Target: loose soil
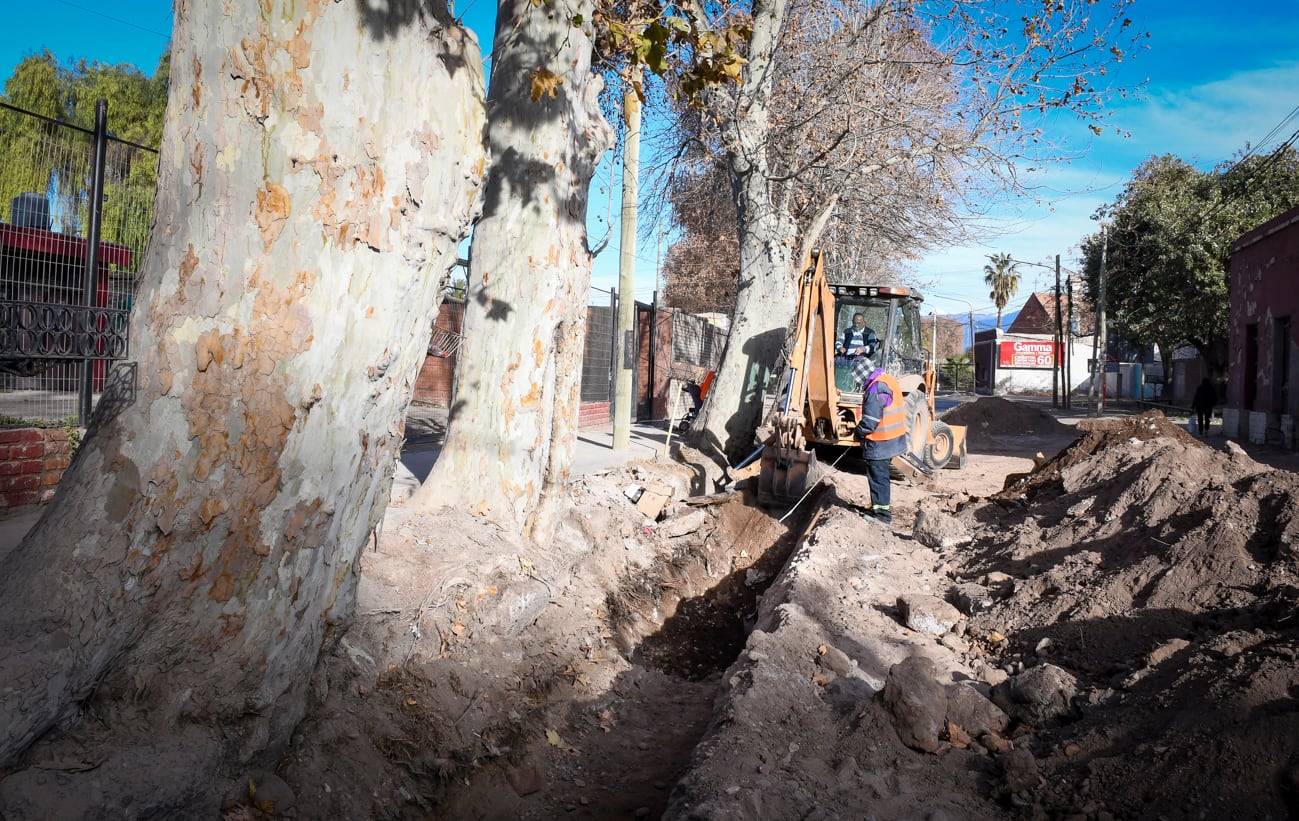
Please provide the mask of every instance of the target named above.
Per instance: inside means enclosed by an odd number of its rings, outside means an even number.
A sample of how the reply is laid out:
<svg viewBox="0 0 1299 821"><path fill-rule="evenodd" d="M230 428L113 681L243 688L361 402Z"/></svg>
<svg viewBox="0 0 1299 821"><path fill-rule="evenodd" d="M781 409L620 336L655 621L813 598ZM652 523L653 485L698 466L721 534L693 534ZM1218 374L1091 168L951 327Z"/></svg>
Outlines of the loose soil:
<svg viewBox="0 0 1299 821"><path fill-rule="evenodd" d="M225 819L634 818L709 819L1299 819L1299 474L1262 465L1232 443L1199 441L1156 413L1068 425L1024 403L983 399L943 416L971 429L971 463L920 485L894 485L895 528L862 517L870 495L855 455L848 453L815 493L784 520L756 506L743 480L731 494L691 499L694 454L576 478L563 526L552 544L532 547L461 510L419 515L396 504L363 561L357 620L322 659L313 677L310 711L274 772L252 772L223 809ZM623 491L650 480L673 486L673 500L656 522L643 515Z"/></svg>
<svg viewBox="0 0 1299 821"><path fill-rule="evenodd" d="M894 486L895 531L859 515L870 502L864 475L849 453L819 491L782 524L743 492L686 503L692 472L673 461L639 465L574 481L571 515L555 544L532 549L460 512L411 517L394 507L380 545L364 557L360 618L318 670L313 711L278 770L297 798L285 815L316 818L1070 818L1299 818L1299 562L1298 475L1260 465L1233 444L1213 448L1156 414L1066 425L1032 407L986 398L943 417L970 427L978 444L965 471L941 471L930 484ZM910 689L923 713L925 686L900 684L900 661L927 658L933 680L1006 705L1004 690L1036 667L1059 672L1069 685L1050 716L1007 718L1001 729L977 734L947 720L932 752L907 746L886 690ZM898 597L917 592L948 600L961 583L982 583L988 599L938 636L905 624ZM660 522L644 518L622 491L651 479L674 485L675 499ZM921 510L965 531L967 543L929 547L912 538L910 523Z"/></svg>

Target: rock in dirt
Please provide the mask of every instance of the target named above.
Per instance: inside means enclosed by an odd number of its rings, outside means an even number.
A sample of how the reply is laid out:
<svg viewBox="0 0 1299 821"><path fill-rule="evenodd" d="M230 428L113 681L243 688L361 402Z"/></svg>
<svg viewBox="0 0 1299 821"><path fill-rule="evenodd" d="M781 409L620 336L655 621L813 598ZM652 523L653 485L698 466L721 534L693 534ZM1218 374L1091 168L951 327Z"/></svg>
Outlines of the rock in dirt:
<svg viewBox="0 0 1299 821"><path fill-rule="evenodd" d="M273 773L265 771L257 771L252 778L255 791L255 799L258 806L264 809L270 808L274 813L283 813L291 809L296 801L296 797L286 782Z"/></svg>
<svg viewBox="0 0 1299 821"><path fill-rule="evenodd" d="M1008 679L1008 673L981 660L977 660L974 664L973 669L978 680L992 686L1000 684Z"/></svg>
<svg viewBox="0 0 1299 821"><path fill-rule="evenodd" d="M499 596L486 598L478 602L476 616L488 631L503 636L516 636L539 617L549 604L551 591L543 582L532 577L501 582L498 586L501 592Z"/></svg>
<svg viewBox="0 0 1299 821"><path fill-rule="evenodd" d="M1170 659L1180 651L1190 646L1190 642L1184 639L1177 638L1169 640L1150 652L1147 657L1147 664L1152 667L1157 666Z"/></svg>
<svg viewBox="0 0 1299 821"><path fill-rule="evenodd" d="M1073 711L1072 701L1077 693L1078 686L1075 677L1061 668L1051 664L1041 664L1023 671L994 687L991 694L993 702L1012 717L1027 724L1034 725L1069 717Z"/></svg>
<svg viewBox="0 0 1299 821"><path fill-rule="evenodd" d="M708 520L708 513L700 509L692 509L683 515L674 517L663 522L659 528L660 535L669 538L681 537L697 531L704 527Z"/></svg>
<svg viewBox="0 0 1299 821"><path fill-rule="evenodd" d="M911 656L890 668L881 697L901 741L909 747L925 752L936 752L942 745L940 738L947 711L947 694L943 685L936 680L936 668L932 660L922 656Z"/></svg>
<svg viewBox="0 0 1299 821"><path fill-rule="evenodd" d="M542 776L538 768L532 764L528 764L509 770L506 774L506 779L513 791L520 797L526 796L540 791L543 786Z"/></svg>
<svg viewBox="0 0 1299 821"><path fill-rule="evenodd" d="M1024 746L1020 746L998 756L998 760L1001 765L1006 791L1013 794L1035 789L1041 782L1040 772L1037 761L1029 749Z"/></svg>
<svg viewBox="0 0 1299 821"><path fill-rule="evenodd" d="M989 590L991 594L998 598L1005 598L1013 595L1016 587L1016 580L1011 576L1001 571L994 571L983 576L980 583Z"/></svg>
<svg viewBox="0 0 1299 821"><path fill-rule="evenodd" d="M935 550L942 551L970 543L972 538L966 526L958 519L953 516L937 511L922 508L917 511L913 528L913 538L922 544Z"/></svg>
<svg viewBox="0 0 1299 821"><path fill-rule="evenodd" d="M847 656L844 652L832 646L827 645L818 657L818 662L822 667L831 671L840 676L847 676L853 673L857 666L856 661Z"/></svg>
<svg viewBox="0 0 1299 821"><path fill-rule="evenodd" d="M921 594L905 594L898 597L896 604L902 623L910 629L936 636L941 636L947 632L962 619L961 613L952 605L933 596Z"/></svg>
<svg viewBox="0 0 1299 821"><path fill-rule="evenodd" d="M973 738L989 732L1002 733L1010 723L1009 716L972 686L966 683L957 683L946 686L947 700L947 720L963 729Z"/></svg>
<svg viewBox="0 0 1299 821"><path fill-rule="evenodd" d="M949 591L947 596L948 600L967 616L971 616L989 609L993 606L992 596L987 587L971 582L954 585Z"/></svg>

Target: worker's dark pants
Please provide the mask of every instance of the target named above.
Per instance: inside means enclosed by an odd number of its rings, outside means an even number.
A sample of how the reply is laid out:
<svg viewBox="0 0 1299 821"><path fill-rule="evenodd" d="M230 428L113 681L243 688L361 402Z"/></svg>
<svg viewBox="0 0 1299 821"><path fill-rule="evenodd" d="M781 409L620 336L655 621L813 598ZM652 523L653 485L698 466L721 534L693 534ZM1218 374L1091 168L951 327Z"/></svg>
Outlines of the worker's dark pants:
<svg viewBox="0 0 1299 821"><path fill-rule="evenodd" d="M884 459L866 459L867 475L872 507L871 515L883 522L890 524L892 520L891 505L891 489L889 473L891 458Z"/></svg>
<svg viewBox="0 0 1299 821"><path fill-rule="evenodd" d="M1205 411L1196 410L1197 420L1197 427L1199 435L1206 435L1211 423L1212 409Z"/></svg>

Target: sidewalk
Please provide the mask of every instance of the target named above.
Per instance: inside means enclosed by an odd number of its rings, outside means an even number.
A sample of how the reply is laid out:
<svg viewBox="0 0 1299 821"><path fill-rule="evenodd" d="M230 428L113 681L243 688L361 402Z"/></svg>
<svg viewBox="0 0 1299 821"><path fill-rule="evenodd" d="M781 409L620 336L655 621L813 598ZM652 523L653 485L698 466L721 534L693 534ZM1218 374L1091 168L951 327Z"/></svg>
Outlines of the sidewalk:
<svg viewBox="0 0 1299 821"><path fill-rule="evenodd" d="M666 430L649 425L632 424L628 448L623 451L613 451L613 425L609 423L601 426L580 429L575 443L571 474L577 475L602 471L638 460L653 459L665 450ZM416 405L411 407L407 417L406 446L403 451L394 481L393 496L396 500L405 498L425 479L438 458L445 435L447 420L447 409Z"/></svg>
<svg viewBox="0 0 1299 821"><path fill-rule="evenodd" d="M666 430L648 425L632 425L628 450L616 451L612 450L613 428L611 424L580 430L575 444L572 474L576 475L599 472L638 460L653 459L665 450ZM428 474L437 458L444 440L447 420L447 409L412 405L407 418L406 445L403 450L393 485L393 498L398 499L407 497ZM15 546L39 520L44 508L43 504L0 512L0 560Z"/></svg>

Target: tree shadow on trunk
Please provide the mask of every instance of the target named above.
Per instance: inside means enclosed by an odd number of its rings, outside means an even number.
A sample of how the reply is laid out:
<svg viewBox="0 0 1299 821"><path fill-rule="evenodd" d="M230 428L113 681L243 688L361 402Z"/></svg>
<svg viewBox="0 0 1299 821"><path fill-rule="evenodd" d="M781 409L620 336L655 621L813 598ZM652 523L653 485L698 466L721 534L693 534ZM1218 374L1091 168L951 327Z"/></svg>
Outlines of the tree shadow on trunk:
<svg viewBox="0 0 1299 821"><path fill-rule="evenodd" d="M764 416L768 409L765 392L787 336L785 328L774 328L754 336L744 342L741 351L745 359L746 382L739 397L738 407L725 422L726 442L720 441L715 434L704 429L696 429L689 434L688 441L725 473L731 467L737 465L753 453L762 443L755 440L755 430L765 421ZM717 395L711 393L706 402L716 401ZM706 419L706 413L701 413L699 419Z"/></svg>

